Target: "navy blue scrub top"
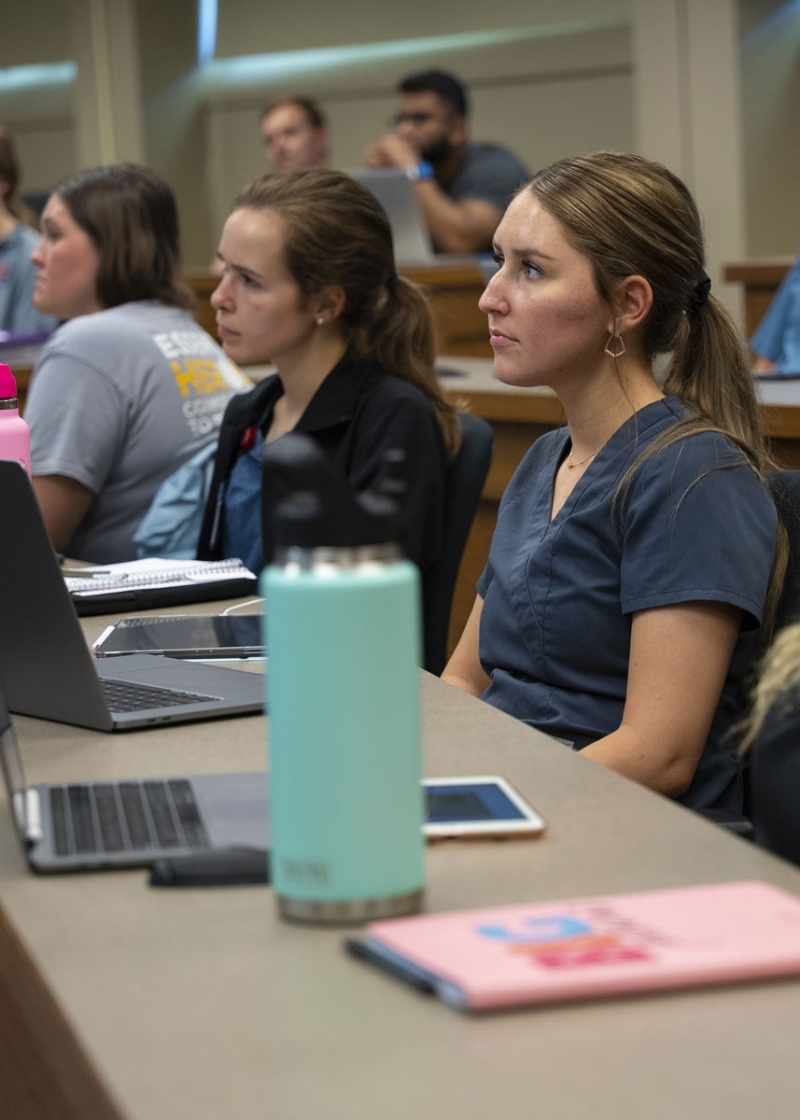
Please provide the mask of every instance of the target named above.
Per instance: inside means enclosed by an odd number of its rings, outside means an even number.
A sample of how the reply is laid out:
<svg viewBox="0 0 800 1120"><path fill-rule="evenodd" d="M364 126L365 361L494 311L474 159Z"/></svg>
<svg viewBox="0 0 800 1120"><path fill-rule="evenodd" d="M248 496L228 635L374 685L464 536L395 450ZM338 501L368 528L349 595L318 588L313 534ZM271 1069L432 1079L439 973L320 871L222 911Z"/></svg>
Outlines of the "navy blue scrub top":
<svg viewBox="0 0 800 1120"><path fill-rule="evenodd" d="M734 742L724 734L741 712L744 688L773 563L777 515L768 492L732 444L715 433L702 433L680 440L641 463L625 490L617 492L627 470L656 437L687 414L677 398L665 398L642 409L615 433L586 470L557 516L550 520L555 473L568 451L569 431L563 428L538 439L520 464L502 500L488 563L477 588L484 601L480 632L480 661L492 682L482 697L489 703L579 749L619 728L626 695L632 613L688 601L720 601L743 610L743 626L706 747L692 784L680 800L696 808L714 806L741 812L741 777Z"/></svg>

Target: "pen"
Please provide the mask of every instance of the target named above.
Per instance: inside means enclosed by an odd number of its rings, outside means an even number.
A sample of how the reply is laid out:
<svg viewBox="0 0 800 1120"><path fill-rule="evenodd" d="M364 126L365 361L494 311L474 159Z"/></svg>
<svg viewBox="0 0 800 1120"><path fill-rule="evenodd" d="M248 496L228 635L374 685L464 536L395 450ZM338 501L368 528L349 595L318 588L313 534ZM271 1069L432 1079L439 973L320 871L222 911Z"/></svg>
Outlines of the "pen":
<svg viewBox="0 0 800 1120"><path fill-rule="evenodd" d="M389 960L371 947L368 943L351 938L344 938L344 944L345 950L354 957L367 961L393 977L406 983L421 993L431 995L435 994L435 988L432 982L410 968L406 969L401 962Z"/></svg>
<svg viewBox="0 0 800 1120"><path fill-rule="evenodd" d="M107 576L112 574L110 570L78 568L62 568L62 575L67 578L91 579L97 577Z"/></svg>

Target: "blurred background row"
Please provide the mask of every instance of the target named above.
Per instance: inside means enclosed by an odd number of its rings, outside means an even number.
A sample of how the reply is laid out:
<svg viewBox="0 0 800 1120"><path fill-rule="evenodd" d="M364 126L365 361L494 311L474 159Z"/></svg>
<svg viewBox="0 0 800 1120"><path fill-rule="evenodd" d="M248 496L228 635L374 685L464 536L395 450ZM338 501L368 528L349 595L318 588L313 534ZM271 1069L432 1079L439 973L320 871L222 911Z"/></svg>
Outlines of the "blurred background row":
<svg viewBox="0 0 800 1120"><path fill-rule="evenodd" d="M478 0L406 0L401 4L368 4L360 0L168 0L29 0L7 15L0 38L0 119L13 130L24 175L22 194L35 203L64 175L79 167L128 159L147 164L171 184L179 201L186 268L206 267L232 198L243 183L266 170L259 135L260 108L279 93L302 92L319 99L331 122L334 167L361 166L365 144L384 131L394 109L396 81L409 71L433 65L451 69L467 82L472 98L472 138L508 144L533 170L567 154L600 148L631 149L662 160L688 181L706 218L712 276L728 261L793 254L800 245L800 3L769 0L508 0L499 8ZM740 290L731 285L721 293L741 320Z"/></svg>

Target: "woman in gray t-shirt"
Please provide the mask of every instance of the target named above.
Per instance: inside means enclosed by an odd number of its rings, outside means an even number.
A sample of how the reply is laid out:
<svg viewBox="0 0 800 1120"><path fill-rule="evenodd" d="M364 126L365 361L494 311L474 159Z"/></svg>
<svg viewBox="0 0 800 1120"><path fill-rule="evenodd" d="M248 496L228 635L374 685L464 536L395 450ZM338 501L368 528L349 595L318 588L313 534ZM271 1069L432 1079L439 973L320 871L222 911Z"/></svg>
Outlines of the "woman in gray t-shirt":
<svg viewBox="0 0 800 1120"><path fill-rule="evenodd" d="M44 347L34 372L25 414L31 430L33 487L54 546L72 557L106 563L135 559L133 537L160 484L190 457L215 438L229 397L251 384L189 313L193 294L181 283L177 212L171 189L149 170L130 164L84 170L58 184L42 214L42 240L32 258L38 270L34 299L36 307L66 321Z"/></svg>

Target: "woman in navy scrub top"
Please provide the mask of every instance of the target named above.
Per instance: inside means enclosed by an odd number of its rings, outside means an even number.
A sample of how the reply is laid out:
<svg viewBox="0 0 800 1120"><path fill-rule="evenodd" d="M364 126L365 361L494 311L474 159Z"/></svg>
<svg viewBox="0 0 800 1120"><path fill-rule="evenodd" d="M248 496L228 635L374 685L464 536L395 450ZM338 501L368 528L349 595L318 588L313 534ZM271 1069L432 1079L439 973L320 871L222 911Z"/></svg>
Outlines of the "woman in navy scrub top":
<svg viewBox="0 0 800 1120"><path fill-rule="evenodd" d="M480 301L488 317L496 377L509 385L553 387L563 405L567 426L537 440L517 470L501 503L495 536L470 620L443 677L636 781L694 807L741 811L741 776L730 726L738 716L756 632L778 590L777 516L761 478L768 462L744 344L721 305L710 295L698 212L686 187L665 168L633 154L597 153L562 161L536 175L514 198L494 237L499 268ZM654 376L653 359L659 353L672 354L664 382Z"/></svg>

